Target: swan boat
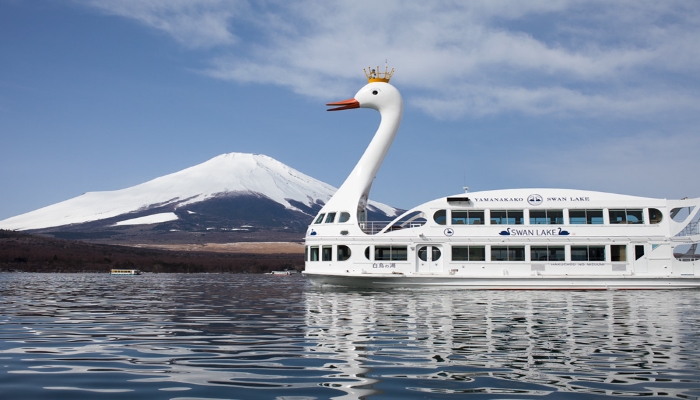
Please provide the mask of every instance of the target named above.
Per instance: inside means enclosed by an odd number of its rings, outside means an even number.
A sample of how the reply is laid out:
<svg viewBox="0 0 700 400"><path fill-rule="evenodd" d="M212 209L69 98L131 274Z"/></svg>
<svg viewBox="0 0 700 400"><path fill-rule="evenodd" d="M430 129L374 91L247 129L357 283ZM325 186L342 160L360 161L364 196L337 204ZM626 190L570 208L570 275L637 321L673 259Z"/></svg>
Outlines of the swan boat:
<svg viewBox="0 0 700 400"><path fill-rule="evenodd" d="M467 192L435 199L409 210L390 222L368 222L366 208L372 183L398 131L403 112L403 101L399 92L389 81L394 71L364 70L369 82L351 99L326 104L333 111L360 108L376 109L381 115L380 125L363 155L339 189L314 218L305 235L305 275L313 284L361 287L451 287L479 289L668 289L700 287L700 261L699 242L700 198L675 200L658 199L582 190L537 188Z"/></svg>

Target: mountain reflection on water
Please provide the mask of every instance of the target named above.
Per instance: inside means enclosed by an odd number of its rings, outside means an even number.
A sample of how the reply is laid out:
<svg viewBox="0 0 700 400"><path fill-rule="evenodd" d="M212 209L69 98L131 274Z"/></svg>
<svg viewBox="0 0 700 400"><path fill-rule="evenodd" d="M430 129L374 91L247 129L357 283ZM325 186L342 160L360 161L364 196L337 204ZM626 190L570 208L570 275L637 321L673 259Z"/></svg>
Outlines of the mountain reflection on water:
<svg viewBox="0 0 700 400"><path fill-rule="evenodd" d="M96 274L12 274L0 274L0 386L3 398L254 399L452 398L463 393L485 398L581 398L645 396L700 397L700 292L692 290L668 291L522 291L408 290L373 291L310 287L301 276L152 274L119 277Z"/></svg>

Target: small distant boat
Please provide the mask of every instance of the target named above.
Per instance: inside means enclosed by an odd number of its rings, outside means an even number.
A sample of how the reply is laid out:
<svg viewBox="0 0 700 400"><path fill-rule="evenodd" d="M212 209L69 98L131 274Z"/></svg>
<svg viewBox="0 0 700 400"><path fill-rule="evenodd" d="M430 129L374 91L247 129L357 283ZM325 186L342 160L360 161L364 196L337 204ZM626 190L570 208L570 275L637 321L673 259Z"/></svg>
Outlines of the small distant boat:
<svg viewBox="0 0 700 400"><path fill-rule="evenodd" d="M113 275L141 275L141 271L137 269L111 269L110 274Z"/></svg>
<svg viewBox="0 0 700 400"><path fill-rule="evenodd" d="M295 274L298 272L295 270L285 270L283 271L273 271L267 274L273 275L284 276Z"/></svg>

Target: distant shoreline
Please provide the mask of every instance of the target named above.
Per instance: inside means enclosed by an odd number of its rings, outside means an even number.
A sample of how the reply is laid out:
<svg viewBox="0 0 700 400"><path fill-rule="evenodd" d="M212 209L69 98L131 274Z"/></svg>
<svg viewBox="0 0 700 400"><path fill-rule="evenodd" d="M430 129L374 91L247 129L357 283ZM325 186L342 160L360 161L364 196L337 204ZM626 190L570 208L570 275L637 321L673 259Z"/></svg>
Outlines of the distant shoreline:
<svg viewBox="0 0 700 400"><path fill-rule="evenodd" d="M189 251L226 253L245 254L304 254L304 244L295 242L236 242L234 243L215 243L193 244L138 244L128 245L131 247L172 251Z"/></svg>
<svg viewBox="0 0 700 400"><path fill-rule="evenodd" d="M106 272L113 268L128 269L138 269L145 272L162 273L261 273L287 269L301 271L304 265L303 244L291 242L246 242L226 244L170 245L151 244L135 247L131 245L96 244L73 240L60 239L11 231L0 231L0 271L11 272Z"/></svg>

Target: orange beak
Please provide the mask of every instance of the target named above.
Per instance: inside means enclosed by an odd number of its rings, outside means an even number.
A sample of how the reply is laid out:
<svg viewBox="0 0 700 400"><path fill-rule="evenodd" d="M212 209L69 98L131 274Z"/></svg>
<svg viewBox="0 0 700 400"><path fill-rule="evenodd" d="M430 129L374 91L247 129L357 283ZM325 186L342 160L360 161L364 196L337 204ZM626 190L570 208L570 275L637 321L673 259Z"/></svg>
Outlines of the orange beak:
<svg viewBox="0 0 700 400"><path fill-rule="evenodd" d="M331 107L335 106L335 108L328 109L327 111L336 111L350 109L358 108L360 107L360 103L356 100L353 98L345 100L336 102L327 103L326 105Z"/></svg>

